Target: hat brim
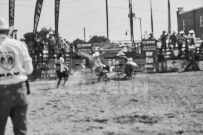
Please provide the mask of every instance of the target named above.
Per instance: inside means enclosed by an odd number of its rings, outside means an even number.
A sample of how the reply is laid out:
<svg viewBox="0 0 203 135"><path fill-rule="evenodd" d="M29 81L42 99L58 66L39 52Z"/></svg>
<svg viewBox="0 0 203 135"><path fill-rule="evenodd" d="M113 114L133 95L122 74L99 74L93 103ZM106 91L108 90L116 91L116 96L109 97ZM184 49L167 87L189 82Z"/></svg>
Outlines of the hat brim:
<svg viewBox="0 0 203 135"><path fill-rule="evenodd" d="M0 28L1 32L3 30L9 30L10 29L8 25L1 25Z"/></svg>
<svg viewBox="0 0 203 135"><path fill-rule="evenodd" d="M10 28L0 28L0 31L10 30Z"/></svg>
<svg viewBox="0 0 203 135"><path fill-rule="evenodd" d="M101 54L96 54L98 53L92 55L95 57L101 56L99 55Z"/></svg>

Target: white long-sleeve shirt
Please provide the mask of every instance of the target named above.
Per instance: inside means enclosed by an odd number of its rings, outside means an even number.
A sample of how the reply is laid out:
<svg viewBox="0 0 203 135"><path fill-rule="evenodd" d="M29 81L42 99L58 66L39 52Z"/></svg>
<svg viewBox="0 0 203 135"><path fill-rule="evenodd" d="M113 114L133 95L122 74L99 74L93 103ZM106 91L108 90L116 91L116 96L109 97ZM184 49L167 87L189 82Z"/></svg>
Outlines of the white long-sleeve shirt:
<svg viewBox="0 0 203 135"><path fill-rule="evenodd" d="M55 59L55 64L57 72L58 71L62 72L66 69L63 67L65 67L64 63L65 61L63 57L58 58L60 59Z"/></svg>
<svg viewBox="0 0 203 135"><path fill-rule="evenodd" d="M0 85L5 85L14 84L26 81L28 77L26 76L34 71L33 70L32 60L28 52L28 50L25 44L20 41L6 37L5 38L0 40Z"/></svg>

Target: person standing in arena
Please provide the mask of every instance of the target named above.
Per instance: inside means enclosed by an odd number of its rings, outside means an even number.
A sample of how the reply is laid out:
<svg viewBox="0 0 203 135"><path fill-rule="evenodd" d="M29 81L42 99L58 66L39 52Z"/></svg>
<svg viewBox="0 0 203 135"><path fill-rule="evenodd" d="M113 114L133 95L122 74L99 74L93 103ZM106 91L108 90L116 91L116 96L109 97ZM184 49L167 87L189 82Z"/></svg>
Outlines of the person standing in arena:
<svg viewBox="0 0 203 135"><path fill-rule="evenodd" d="M8 24L5 20L4 18L0 18L0 135L4 135L5 131L6 123L7 123L8 117L10 117L13 124L13 131L15 135L26 135L27 133L27 116L28 102L26 90L25 82L28 78L27 75L32 73L33 69L32 60L28 52L28 50L24 43L20 41L10 38L9 37L9 28Z"/></svg>
<svg viewBox="0 0 203 135"><path fill-rule="evenodd" d="M179 57L181 57L182 53L182 49L184 42L185 44L186 39L184 31L180 31L178 37L177 35L177 40L179 53Z"/></svg>
<svg viewBox="0 0 203 135"><path fill-rule="evenodd" d="M55 87L59 88L62 78L64 78L64 82L63 85L65 88L68 79L69 77L69 68L66 66L64 61L65 61L63 57L62 58L62 53L59 53L56 59L55 60L55 66L56 72L58 79L57 86Z"/></svg>
<svg viewBox="0 0 203 135"><path fill-rule="evenodd" d="M167 47L167 42L166 44L167 39L167 35L168 36L166 32L167 31L163 31L161 37L160 36L161 44L160 54L162 54L164 48L164 53L166 53Z"/></svg>
<svg viewBox="0 0 203 135"><path fill-rule="evenodd" d="M169 41L173 47L172 49L175 50L176 48L177 39L176 32L174 30L172 35L170 35L169 40Z"/></svg>

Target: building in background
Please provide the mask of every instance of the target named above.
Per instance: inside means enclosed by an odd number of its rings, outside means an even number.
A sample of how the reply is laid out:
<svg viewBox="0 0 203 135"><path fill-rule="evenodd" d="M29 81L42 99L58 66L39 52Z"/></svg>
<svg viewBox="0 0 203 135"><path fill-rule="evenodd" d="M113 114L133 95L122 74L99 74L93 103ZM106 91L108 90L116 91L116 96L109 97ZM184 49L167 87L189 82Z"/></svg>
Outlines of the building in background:
<svg viewBox="0 0 203 135"><path fill-rule="evenodd" d="M182 7L180 8L178 8L177 14L178 32L182 30L184 30L186 35L187 34L188 34L190 30L194 30L195 32L196 37L202 39L203 39L203 7L194 9L189 11L184 11Z"/></svg>

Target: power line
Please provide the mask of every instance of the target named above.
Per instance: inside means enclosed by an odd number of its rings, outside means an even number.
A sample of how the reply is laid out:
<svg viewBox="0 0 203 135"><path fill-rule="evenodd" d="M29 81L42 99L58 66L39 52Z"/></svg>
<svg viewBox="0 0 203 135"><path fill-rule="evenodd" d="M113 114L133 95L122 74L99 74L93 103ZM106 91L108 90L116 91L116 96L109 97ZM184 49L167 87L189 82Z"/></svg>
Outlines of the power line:
<svg viewBox="0 0 203 135"><path fill-rule="evenodd" d="M59 22L64 22L68 21L81 17L94 13L103 9L104 9L103 6L102 8L96 9L91 11L77 16L67 19L61 21Z"/></svg>
<svg viewBox="0 0 203 135"><path fill-rule="evenodd" d="M111 8L121 9L128 10L128 8L122 7L108 6ZM133 8L133 10L140 10L145 11L149 11L149 9L141 9ZM166 10L154 10L152 11L159 12L169 12ZM174 10L172 10L172 12L177 12Z"/></svg>
<svg viewBox="0 0 203 135"><path fill-rule="evenodd" d="M35 7L35 5L29 5L19 4L15 4L15 6L24 7ZM78 1L76 0L69 0L71 1L61 3L61 5L68 4ZM46 7L54 6L54 4L45 4L47 5L42 5ZM0 5L8 5L6 6L10 5L5 3L0 3Z"/></svg>
<svg viewBox="0 0 203 135"><path fill-rule="evenodd" d="M110 30L113 31L117 29L117 28L127 23L128 21L129 20L125 20L125 21L113 28Z"/></svg>

